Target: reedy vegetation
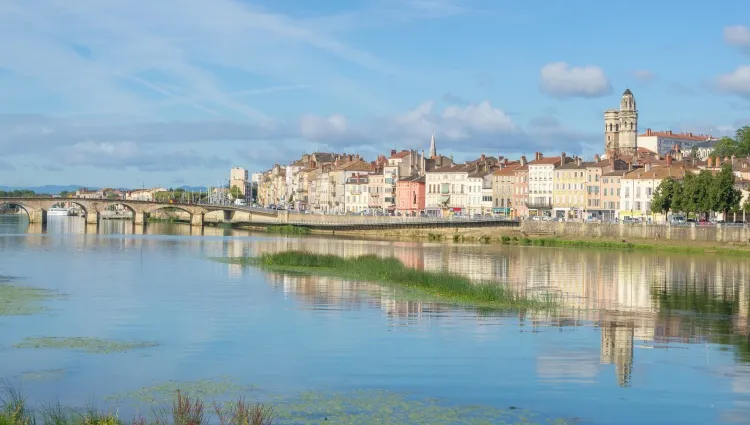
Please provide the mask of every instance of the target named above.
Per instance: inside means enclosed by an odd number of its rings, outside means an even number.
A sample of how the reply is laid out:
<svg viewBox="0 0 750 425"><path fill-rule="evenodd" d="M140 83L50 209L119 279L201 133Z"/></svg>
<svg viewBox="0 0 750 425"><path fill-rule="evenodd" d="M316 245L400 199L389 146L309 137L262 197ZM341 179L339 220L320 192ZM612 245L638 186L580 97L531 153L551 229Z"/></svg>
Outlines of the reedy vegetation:
<svg viewBox="0 0 750 425"><path fill-rule="evenodd" d="M392 285L418 291L445 301L454 302L482 307L547 309L555 305L555 300L549 295L538 298L522 296L512 289L496 282L476 282L464 276L447 272L438 272L419 270L408 267L396 258L384 258L373 255L367 255L351 258L300 251L287 251L275 253L265 253L258 257L224 258L225 262L250 265L273 271L305 272L348 279Z"/></svg>
<svg viewBox="0 0 750 425"><path fill-rule="evenodd" d="M31 409L20 391L10 386L6 386L5 395L0 400L0 425L209 425L203 401L183 394L178 390L175 394L171 410L166 407L155 411L155 420L149 421L142 417L135 417L130 420L122 420L116 413L102 412L92 407L84 409L76 409L64 407L58 404L43 407L37 410ZM243 397L236 402L226 406L213 402L213 410L218 420L218 425L270 425L274 422L275 413L272 407L246 402Z"/></svg>

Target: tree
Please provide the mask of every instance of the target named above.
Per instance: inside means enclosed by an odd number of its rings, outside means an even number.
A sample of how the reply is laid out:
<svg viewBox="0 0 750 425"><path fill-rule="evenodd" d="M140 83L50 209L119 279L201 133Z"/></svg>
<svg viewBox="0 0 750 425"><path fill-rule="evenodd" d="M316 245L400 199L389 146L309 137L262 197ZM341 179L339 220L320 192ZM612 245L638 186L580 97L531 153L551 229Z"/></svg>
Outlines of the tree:
<svg viewBox="0 0 750 425"><path fill-rule="evenodd" d="M692 195L696 206L696 212L701 213L709 213L716 210L713 204L713 198L711 193L714 182L714 176L709 170L702 170L697 177L697 183L695 186L695 191Z"/></svg>
<svg viewBox="0 0 750 425"><path fill-rule="evenodd" d="M697 190L696 187L698 183L696 175L689 172L685 174L680 195L674 202L673 209L678 209L688 214L692 212L698 212L698 207L694 195Z"/></svg>
<svg viewBox="0 0 750 425"><path fill-rule="evenodd" d="M674 209L675 202L681 191L680 184L671 177L666 177L659 185L654 192L651 205L652 212L659 213L663 213L667 214Z"/></svg>
<svg viewBox="0 0 750 425"><path fill-rule="evenodd" d="M745 126L736 130L734 138L728 137L724 137L717 142L711 155L713 157L718 157L722 158L734 156L745 156L750 155L750 126Z"/></svg>
<svg viewBox="0 0 750 425"><path fill-rule="evenodd" d="M725 163L718 174L712 178L709 194L710 211L723 211L725 218L729 211L737 210L742 197L741 191L734 187L735 181L735 177L733 173L731 164Z"/></svg>
<svg viewBox="0 0 750 425"><path fill-rule="evenodd" d="M232 186L230 190L230 194L233 199L242 199L243 197L241 191L241 190L238 186L234 185L235 186Z"/></svg>

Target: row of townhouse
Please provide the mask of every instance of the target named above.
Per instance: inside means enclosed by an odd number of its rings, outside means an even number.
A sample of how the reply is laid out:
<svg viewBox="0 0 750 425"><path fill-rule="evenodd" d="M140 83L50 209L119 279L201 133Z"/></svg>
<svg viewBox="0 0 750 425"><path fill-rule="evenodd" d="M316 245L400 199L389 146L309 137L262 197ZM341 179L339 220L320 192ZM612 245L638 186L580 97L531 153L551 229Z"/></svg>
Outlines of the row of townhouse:
<svg viewBox="0 0 750 425"><path fill-rule="evenodd" d="M308 154L288 166L276 165L259 178L259 202L264 205L285 205L292 209L334 214L380 212L407 215L462 215L493 214L516 218L543 216L574 220L594 219L611 220L633 217L656 218L650 211L654 191L665 178L683 179L686 173L708 169L717 172L723 163L730 161L737 179L737 185L747 197L747 185L750 180L750 158L705 159L685 158L677 146L664 156L641 147L633 156L624 155L603 159L596 155L591 162L564 154L547 158L538 151L530 162L523 156L517 161L483 155L475 160L456 165L452 159L439 155L428 156L415 150L391 151L390 157L381 156L371 163L357 155L325 153Z"/></svg>

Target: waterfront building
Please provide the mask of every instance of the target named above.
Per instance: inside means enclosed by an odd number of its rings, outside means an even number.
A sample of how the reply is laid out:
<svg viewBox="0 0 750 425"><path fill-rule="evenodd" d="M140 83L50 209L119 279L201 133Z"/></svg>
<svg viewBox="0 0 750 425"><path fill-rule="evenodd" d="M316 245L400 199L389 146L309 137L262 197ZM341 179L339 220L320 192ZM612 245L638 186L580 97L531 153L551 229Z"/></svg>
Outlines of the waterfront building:
<svg viewBox="0 0 750 425"><path fill-rule="evenodd" d="M369 208L369 180L367 174L352 173L345 181L345 188L344 207L346 213L361 213L367 211Z"/></svg>
<svg viewBox="0 0 750 425"><path fill-rule="evenodd" d="M525 156L522 156L519 162L519 166L513 170L513 182L512 180L513 193L511 201L511 208L510 213L512 218L517 218L528 217L529 211L528 212L529 185L528 181L529 177L529 167Z"/></svg>
<svg viewBox="0 0 750 425"><path fill-rule="evenodd" d="M626 173L620 180L621 184L621 192L619 218L630 217L653 221L663 219L660 214L653 214L650 209L654 191L665 178L670 177L676 180L683 180L686 172L697 172L698 170L686 162L674 163L668 154L665 165L647 163L642 167Z"/></svg>
<svg viewBox="0 0 750 425"><path fill-rule="evenodd" d="M584 218L584 210L586 210L586 169L588 164L584 163L581 158L577 157L573 160L567 162L563 159L561 164L554 168L553 181L553 208L555 217L565 219L575 219L579 220ZM566 157L563 152L562 158Z"/></svg>
<svg viewBox="0 0 750 425"><path fill-rule="evenodd" d="M369 174L369 206L370 210L381 213L385 211L387 205L390 205L390 202L386 203L385 197L385 178L382 169Z"/></svg>
<svg viewBox="0 0 750 425"><path fill-rule="evenodd" d="M632 156L637 155L638 141L637 131L638 129L638 113L634 96L630 90L626 89L622 96L619 109L609 109L604 112L605 135L605 151L608 157L614 157L627 155Z"/></svg>
<svg viewBox="0 0 750 425"><path fill-rule="evenodd" d="M619 217L621 191L621 178L630 171L626 169L622 170L616 170L608 172L604 172L601 176L601 204L601 219L604 221L610 221L617 220Z"/></svg>
<svg viewBox="0 0 750 425"><path fill-rule="evenodd" d="M423 212L425 208L425 189L426 179L424 175L415 175L409 177L403 178L397 181L396 186L396 212L405 215L412 216L416 216Z"/></svg>
<svg viewBox="0 0 750 425"><path fill-rule="evenodd" d="M510 163L506 161L500 164L500 168L493 172L492 187L493 208L492 211L495 214L510 217L513 203L513 191L515 175L515 170L521 166L520 162L516 162Z"/></svg>
<svg viewBox="0 0 750 425"><path fill-rule="evenodd" d="M536 152L535 159L528 164L528 214L531 216L551 216L553 199L553 188L554 170L565 158L564 152L561 156L553 157L544 157L541 152Z"/></svg>

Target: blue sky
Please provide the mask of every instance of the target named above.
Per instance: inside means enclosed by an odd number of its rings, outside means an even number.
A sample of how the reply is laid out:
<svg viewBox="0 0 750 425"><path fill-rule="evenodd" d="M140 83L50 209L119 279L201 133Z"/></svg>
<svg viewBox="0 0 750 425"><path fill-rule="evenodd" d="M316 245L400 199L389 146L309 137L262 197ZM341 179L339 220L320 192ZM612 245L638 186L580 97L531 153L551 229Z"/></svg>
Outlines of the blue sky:
<svg viewBox="0 0 750 425"><path fill-rule="evenodd" d="M603 148L602 110L618 106L621 93L628 87L636 94L641 128L725 134L750 121L750 2L734 0L688 6L675 0L630 2L618 11L591 0L534 2L465 0L361 0L314 2L295 0L108 0L9 0L0 3L0 185L79 184L97 186L207 185L227 176L231 165L258 171L316 150L358 152L369 158L393 148L427 149L434 129L440 153L465 160L483 153L509 156L537 152L592 155Z"/></svg>

